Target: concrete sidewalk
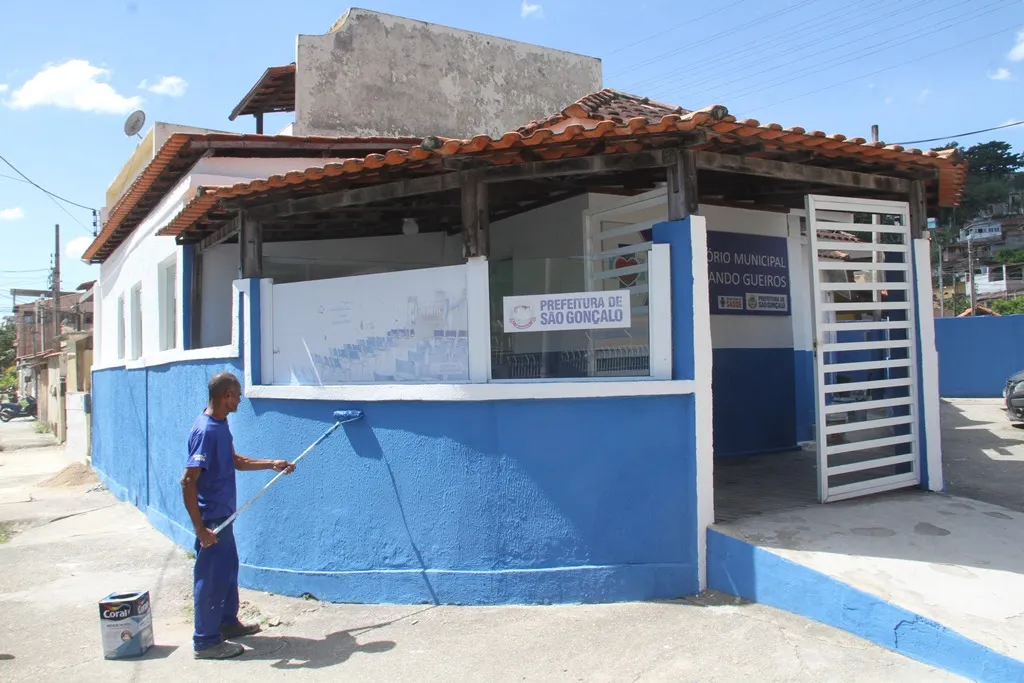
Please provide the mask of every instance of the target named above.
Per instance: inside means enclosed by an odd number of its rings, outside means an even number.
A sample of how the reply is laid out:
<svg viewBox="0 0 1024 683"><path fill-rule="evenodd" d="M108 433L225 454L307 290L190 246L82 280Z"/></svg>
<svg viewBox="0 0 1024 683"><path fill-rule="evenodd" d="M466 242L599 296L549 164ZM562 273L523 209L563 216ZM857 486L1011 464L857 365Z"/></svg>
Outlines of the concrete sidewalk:
<svg viewBox="0 0 1024 683"><path fill-rule="evenodd" d="M960 680L828 627L762 605L742 604L713 593L688 601L582 606L466 608L457 607L337 605L243 591L244 612L264 622L265 633L243 640L249 649L239 660L202 663L191 658L191 559L152 528L142 514L86 481L69 486L37 485L73 459L56 447L0 451L0 514L8 539L0 548L0 680L128 681L217 679L224 682L277 679L299 670L303 680L398 681L556 680L561 681L882 681ZM108 593L139 588L151 590L157 646L142 660L105 661L101 655L97 601ZM0 444L10 437L12 424L0 426Z"/></svg>

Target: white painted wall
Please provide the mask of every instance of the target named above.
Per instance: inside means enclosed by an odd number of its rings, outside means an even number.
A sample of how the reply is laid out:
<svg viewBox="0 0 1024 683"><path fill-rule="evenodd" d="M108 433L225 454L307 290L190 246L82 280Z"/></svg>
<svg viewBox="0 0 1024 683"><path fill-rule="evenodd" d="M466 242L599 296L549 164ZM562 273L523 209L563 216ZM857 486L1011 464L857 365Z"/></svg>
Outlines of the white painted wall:
<svg viewBox="0 0 1024 683"><path fill-rule="evenodd" d="M85 410L85 402L89 394L82 392L66 392L66 452L85 462L90 454L90 441L88 417Z"/></svg>
<svg viewBox="0 0 1024 683"><path fill-rule="evenodd" d="M95 293L95 346L94 367L99 368L125 364L117 356L117 299L124 294L127 308L132 286L141 283L143 319L142 326L143 356L159 353L159 264L170 258L177 259L177 288L182 291L182 251L175 243L174 238L155 235L191 200L198 186L227 185L322 164L329 160L314 158L254 159L240 158L210 158L200 160L182 180L170 191L147 217L101 266ZM237 275L237 248L224 247L232 254L233 263L229 266L227 253L212 257L219 267L203 269L204 279L210 274L212 287L206 291L212 302L203 302L203 319L222 313L223 329L211 323L209 334L210 345L230 343L231 282ZM182 320L181 309L183 297L179 297L179 326ZM131 349L133 341L130 337L125 344L126 349ZM125 328L131 336L129 323Z"/></svg>

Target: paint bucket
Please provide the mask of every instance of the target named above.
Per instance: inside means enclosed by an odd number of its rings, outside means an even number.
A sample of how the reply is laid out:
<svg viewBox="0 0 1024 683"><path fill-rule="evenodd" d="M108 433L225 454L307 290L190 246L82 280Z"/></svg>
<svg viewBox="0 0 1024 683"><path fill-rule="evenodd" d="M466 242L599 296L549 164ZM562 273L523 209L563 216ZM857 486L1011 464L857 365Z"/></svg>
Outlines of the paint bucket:
<svg viewBox="0 0 1024 683"><path fill-rule="evenodd" d="M113 659L141 656L152 647L154 640L150 607L150 597L147 590L125 593L113 593L99 602L102 644L105 659Z"/></svg>

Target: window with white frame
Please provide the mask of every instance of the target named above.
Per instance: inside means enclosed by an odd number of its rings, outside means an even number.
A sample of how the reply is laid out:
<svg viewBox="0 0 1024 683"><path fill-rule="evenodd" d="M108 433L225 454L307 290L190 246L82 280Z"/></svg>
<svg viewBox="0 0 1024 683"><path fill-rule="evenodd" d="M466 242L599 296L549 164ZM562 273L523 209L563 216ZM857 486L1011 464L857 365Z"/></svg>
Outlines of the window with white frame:
<svg viewBox="0 0 1024 683"><path fill-rule="evenodd" d="M142 301L142 285L139 283L132 287L130 294L130 315L131 333L130 344L131 350L130 359L133 360L139 359L142 355L143 348Z"/></svg>
<svg viewBox="0 0 1024 683"><path fill-rule="evenodd" d="M161 264L159 275L159 332L160 336L159 350L164 351L176 348L178 340L177 297L177 270L176 257Z"/></svg>
<svg viewBox="0 0 1024 683"><path fill-rule="evenodd" d="M125 299L123 294L117 300L117 359L122 361L125 357L126 347L126 336Z"/></svg>

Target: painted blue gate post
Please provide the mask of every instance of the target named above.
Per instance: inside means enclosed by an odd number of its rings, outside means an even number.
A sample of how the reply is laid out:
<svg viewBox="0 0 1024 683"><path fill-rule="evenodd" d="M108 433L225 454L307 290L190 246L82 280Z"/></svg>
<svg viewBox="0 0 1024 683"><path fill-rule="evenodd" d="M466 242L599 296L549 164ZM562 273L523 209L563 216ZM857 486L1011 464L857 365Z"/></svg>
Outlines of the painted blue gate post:
<svg viewBox="0 0 1024 683"><path fill-rule="evenodd" d="M692 415L695 439L693 451L695 459L694 481L680 483L681 493L687 496L688 512L696 522L698 585L701 590L707 587L707 530L714 521L712 368L712 351L708 286L706 221L703 216L695 215L686 219L656 224L653 229L653 242L670 246L672 334L672 379L677 380L692 380L694 384L694 410Z"/></svg>
<svg viewBox="0 0 1024 683"><path fill-rule="evenodd" d="M694 343L693 254L691 227L691 218L681 220L658 223L653 228L653 241L657 244L666 244L670 246L672 333L672 380L694 379Z"/></svg>

